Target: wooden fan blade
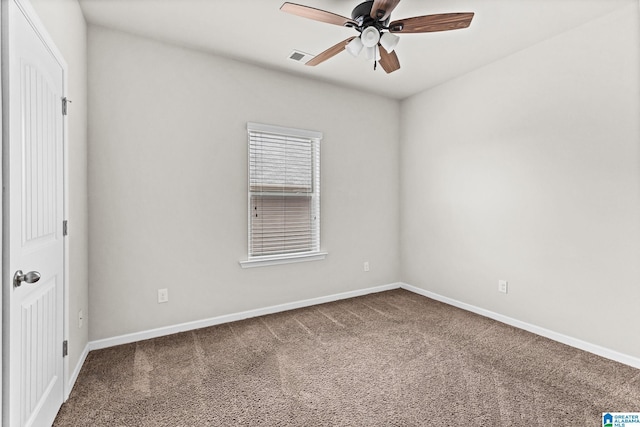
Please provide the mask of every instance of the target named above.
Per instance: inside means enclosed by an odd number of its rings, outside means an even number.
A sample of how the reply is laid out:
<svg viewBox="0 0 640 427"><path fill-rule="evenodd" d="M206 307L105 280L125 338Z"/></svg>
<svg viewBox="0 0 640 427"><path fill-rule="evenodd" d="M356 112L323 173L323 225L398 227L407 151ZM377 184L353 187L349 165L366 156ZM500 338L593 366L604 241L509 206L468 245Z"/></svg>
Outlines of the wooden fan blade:
<svg viewBox="0 0 640 427"><path fill-rule="evenodd" d="M335 25L344 26L356 27L357 23L350 19L343 16L339 15L319 9L302 5L286 2L280 8L281 11L306 18Z"/></svg>
<svg viewBox="0 0 640 427"><path fill-rule="evenodd" d="M400 64L397 56L395 51L388 53L380 44L379 46L380 58L379 63L385 71L387 73L392 73L400 68Z"/></svg>
<svg viewBox="0 0 640 427"><path fill-rule="evenodd" d="M401 0L375 0L370 13L371 18L381 21L385 21L389 17L392 12L397 6Z"/></svg>
<svg viewBox="0 0 640 427"><path fill-rule="evenodd" d="M394 21L389 24L389 31L396 33L417 33L434 32L461 29L469 27L474 16L474 13L449 13L447 14L440 14L421 16Z"/></svg>
<svg viewBox="0 0 640 427"><path fill-rule="evenodd" d="M340 42L321 53L316 56L312 59L308 61L305 65L310 66L315 66L331 58L339 53L344 50L347 44L355 38L354 36Z"/></svg>

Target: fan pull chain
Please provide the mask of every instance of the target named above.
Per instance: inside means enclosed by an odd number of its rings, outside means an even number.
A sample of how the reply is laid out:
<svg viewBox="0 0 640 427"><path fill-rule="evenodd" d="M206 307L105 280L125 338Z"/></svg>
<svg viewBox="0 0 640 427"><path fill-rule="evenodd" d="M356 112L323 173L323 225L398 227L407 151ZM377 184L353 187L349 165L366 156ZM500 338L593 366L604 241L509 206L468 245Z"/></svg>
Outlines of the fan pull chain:
<svg viewBox="0 0 640 427"><path fill-rule="evenodd" d="M377 61L374 61L374 72L377 68Z"/></svg>

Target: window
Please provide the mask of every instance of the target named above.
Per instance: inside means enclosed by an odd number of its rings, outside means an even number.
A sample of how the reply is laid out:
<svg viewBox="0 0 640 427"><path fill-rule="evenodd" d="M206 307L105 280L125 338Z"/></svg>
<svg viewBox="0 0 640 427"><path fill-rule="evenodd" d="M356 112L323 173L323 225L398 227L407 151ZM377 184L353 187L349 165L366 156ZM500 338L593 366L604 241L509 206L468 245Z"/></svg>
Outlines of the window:
<svg viewBox="0 0 640 427"><path fill-rule="evenodd" d="M249 259L240 263L244 267L248 267L318 259L323 259L326 253L320 253L320 141L323 135L319 132L279 127L248 122L248 157L249 162L248 193Z"/></svg>

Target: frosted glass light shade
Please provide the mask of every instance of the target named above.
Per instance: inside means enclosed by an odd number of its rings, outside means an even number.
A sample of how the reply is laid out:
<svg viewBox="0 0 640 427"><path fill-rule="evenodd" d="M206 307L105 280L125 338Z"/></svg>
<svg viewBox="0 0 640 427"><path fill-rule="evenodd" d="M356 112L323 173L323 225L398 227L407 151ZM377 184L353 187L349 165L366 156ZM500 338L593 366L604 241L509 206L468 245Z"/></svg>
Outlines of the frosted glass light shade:
<svg viewBox="0 0 640 427"><path fill-rule="evenodd" d="M364 46L369 48L377 45L380 39L380 34L378 30L374 27L370 26L363 30L360 37Z"/></svg>
<svg viewBox="0 0 640 427"><path fill-rule="evenodd" d="M366 47L365 51L366 53L366 59L369 60L373 60L378 61L380 60L380 56L379 49L377 45L370 47Z"/></svg>
<svg viewBox="0 0 640 427"><path fill-rule="evenodd" d="M346 45L346 49L352 56L357 57L360 53L362 50L364 46L362 41L360 37L356 37L350 42Z"/></svg>
<svg viewBox="0 0 640 427"><path fill-rule="evenodd" d="M390 53L394 50L398 43L400 39L400 37L394 34L388 32L383 34L382 35L380 39L380 43L385 50Z"/></svg>

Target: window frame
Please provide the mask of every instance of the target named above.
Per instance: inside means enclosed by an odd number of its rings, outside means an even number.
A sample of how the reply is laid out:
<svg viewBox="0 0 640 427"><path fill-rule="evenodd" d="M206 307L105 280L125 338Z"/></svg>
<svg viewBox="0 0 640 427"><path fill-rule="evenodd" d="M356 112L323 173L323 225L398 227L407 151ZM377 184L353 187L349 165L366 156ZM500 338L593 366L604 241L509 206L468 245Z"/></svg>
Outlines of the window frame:
<svg viewBox="0 0 640 427"><path fill-rule="evenodd" d="M247 259L239 262L242 268L265 266L309 261L322 260L327 256L327 252L322 251L320 237L321 233L320 196L320 146L323 136L322 132L257 123L247 122L247 179L248 183L247 188ZM261 133L270 134L280 137L287 137L307 139L312 146L311 166L312 170L312 192L303 193L312 197L311 204L317 203L317 222L314 227L312 239L316 239L317 243L316 247L309 251L296 252L262 255L251 255L252 239L252 197L258 196L257 191L252 190L251 175L251 133Z"/></svg>

